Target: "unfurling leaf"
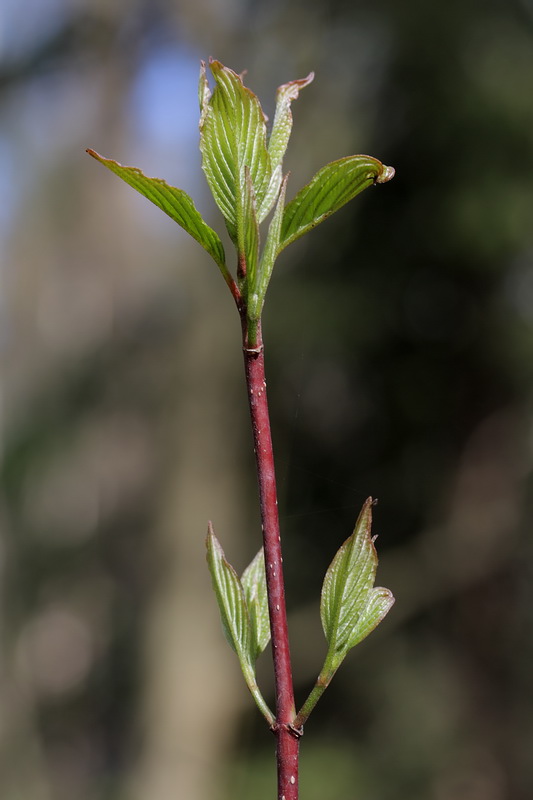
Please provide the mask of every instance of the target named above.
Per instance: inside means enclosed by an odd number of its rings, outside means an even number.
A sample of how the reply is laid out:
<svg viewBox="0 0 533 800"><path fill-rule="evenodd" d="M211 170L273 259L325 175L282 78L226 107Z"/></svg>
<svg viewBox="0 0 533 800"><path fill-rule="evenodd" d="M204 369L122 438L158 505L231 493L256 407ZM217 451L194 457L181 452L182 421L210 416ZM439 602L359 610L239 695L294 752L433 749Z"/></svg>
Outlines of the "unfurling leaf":
<svg viewBox="0 0 533 800"><path fill-rule="evenodd" d="M244 210L243 193L245 181L245 167L248 168L254 191L256 204L259 208L268 189L271 177L270 157L266 145L266 128L263 113L258 99L255 94L245 87L240 76L217 61L210 61L210 68L216 82L215 90L209 96L205 75L205 65L202 64L199 93L202 106L202 114L200 122L200 147L202 155L202 166L213 196L225 219L233 243L238 244L244 223L243 218Z"/></svg>
<svg viewBox="0 0 533 800"><path fill-rule="evenodd" d="M241 576L241 583L243 588L246 604L251 625L252 653L254 661L265 648L270 640L270 620L268 606L264 552L262 547Z"/></svg>
<svg viewBox="0 0 533 800"><path fill-rule="evenodd" d="M364 505L353 533L341 546L327 571L322 589L321 608L321 616L324 632L329 645L327 661L332 669L336 669L350 649L364 639L383 619L394 603L394 598L390 590L379 587L373 588L378 560L371 535L372 501L370 497Z"/></svg>
<svg viewBox="0 0 533 800"><path fill-rule="evenodd" d="M266 580L263 551L259 552L244 572L241 581L233 568L225 558L223 550L214 533L211 523L209 523L207 539L207 560L226 638L237 655L245 681L259 709L271 727L275 720L260 691L255 678L255 662L268 643L270 635L266 587Z"/></svg>
<svg viewBox="0 0 533 800"><path fill-rule="evenodd" d="M238 576L233 568L225 558L222 548L210 523L207 538L207 559L212 578L213 586L220 612L224 632L228 642L235 651L241 664L253 665L251 657L251 647L250 624L243 589Z"/></svg>
<svg viewBox="0 0 533 800"><path fill-rule="evenodd" d="M272 174L267 192L258 213L258 217L260 222L265 218L275 203L282 181L282 162L285 154L292 129L292 121L291 102L298 98L300 89L310 84L314 77L314 73L310 73L306 78L292 81L279 87L276 94L276 109L268 146L268 151L270 156Z"/></svg>
<svg viewBox="0 0 533 800"><path fill-rule="evenodd" d="M205 223L190 197L183 191L168 184L163 179L147 177L137 168L122 165L114 160L103 157L91 149L86 149L88 153L161 209L204 247L222 270L226 270L224 249L221 241L217 233Z"/></svg>
<svg viewBox="0 0 533 800"><path fill-rule="evenodd" d="M273 170L280 165L281 165L285 154L292 129L293 122L291 108L291 102L298 98L300 90L311 83L315 77L312 71L306 78L292 81L282 85L277 89L276 96L276 109L271 134L269 139L268 150L270 155Z"/></svg>
<svg viewBox="0 0 533 800"><path fill-rule="evenodd" d="M320 169L306 186L302 188L285 209L281 234L281 238L278 252L326 219L366 188L376 183L385 183L394 176L394 169L384 165L377 159L364 155L353 155L330 163Z"/></svg>

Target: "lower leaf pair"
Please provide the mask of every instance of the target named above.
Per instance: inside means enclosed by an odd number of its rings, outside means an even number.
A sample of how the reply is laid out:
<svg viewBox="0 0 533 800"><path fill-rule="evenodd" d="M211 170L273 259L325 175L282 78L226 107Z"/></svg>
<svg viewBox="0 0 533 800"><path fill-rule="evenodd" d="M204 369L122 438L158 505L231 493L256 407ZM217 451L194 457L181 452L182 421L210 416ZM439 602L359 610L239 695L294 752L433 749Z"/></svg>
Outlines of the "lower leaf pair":
<svg viewBox="0 0 533 800"><path fill-rule="evenodd" d="M370 634L386 615L394 603L394 598L390 590L374 586L378 560L371 532L373 499L368 497L359 516L353 533L338 550L326 573L322 589L320 613L328 648L323 667L313 689L294 721L296 729L303 725L348 652ZM207 559L226 637L237 655L247 684L258 706L271 726L274 722L274 716L265 702L255 680L255 662L270 640L269 620L264 556L262 548L239 579L234 569L227 561L210 523L207 538Z"/></svg>

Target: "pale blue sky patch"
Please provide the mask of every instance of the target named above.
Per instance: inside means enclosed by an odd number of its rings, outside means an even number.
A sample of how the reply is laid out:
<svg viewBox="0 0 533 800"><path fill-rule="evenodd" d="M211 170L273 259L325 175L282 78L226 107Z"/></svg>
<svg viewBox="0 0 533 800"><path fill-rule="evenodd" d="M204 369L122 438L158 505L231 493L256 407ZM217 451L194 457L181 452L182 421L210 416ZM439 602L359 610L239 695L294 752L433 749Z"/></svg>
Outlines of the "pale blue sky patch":
<svg viewBox="0 0 533 800"><path fill-rule="evenodd" d="M128 109L131 122L129 152L133 152L136 158L135 165L151 176L160 177L186 191L196 198L204 192L199 183L202 178L198 128L199 114L197 87L201 55L182 48L174 43L151 49L142 63L132 86L128 104Z"/></svg>
<svg viewBox="0 0 533 800"><path fill-rule="evenodd" d="M15 60L26 55L30 51L53 35L57 29L64 25L65 17L72 8L72 2L68 3L63 0L0 0L0 59L5 60Z"/></svg>

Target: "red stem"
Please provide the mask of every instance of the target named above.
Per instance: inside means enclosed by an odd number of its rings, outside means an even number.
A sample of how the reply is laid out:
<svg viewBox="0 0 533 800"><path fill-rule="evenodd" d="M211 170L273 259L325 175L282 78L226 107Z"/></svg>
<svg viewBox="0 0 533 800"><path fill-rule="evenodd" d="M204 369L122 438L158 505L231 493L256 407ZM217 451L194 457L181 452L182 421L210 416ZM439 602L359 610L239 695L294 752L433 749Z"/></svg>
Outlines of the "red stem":
<svg viewBox="0 0 533 800"><path fill-rule="evenodd" d="M266 388L263 347L260 322L254 332L253 343L248 340L246 319L243 313L244 361L256 459L266 572L266 576L272 643L276 696L276 721L274 728L277 744L278 800L298 800L298 772L299 732L293 728L295 710L286 609L274 460Z"/></svg>

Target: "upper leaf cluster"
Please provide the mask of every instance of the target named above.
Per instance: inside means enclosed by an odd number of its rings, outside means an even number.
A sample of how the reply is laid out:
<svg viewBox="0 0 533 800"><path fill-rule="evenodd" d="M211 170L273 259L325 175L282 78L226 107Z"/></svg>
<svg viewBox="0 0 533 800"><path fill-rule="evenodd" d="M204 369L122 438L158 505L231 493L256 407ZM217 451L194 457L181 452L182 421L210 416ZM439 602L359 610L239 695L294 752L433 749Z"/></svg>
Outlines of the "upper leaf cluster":
<svg viewBox="0 0 533 800"><path fill-rule="evenodd" d="M266 119L257 96L243 84L242 76L213 59L209 66L216 85L211 92L207 78L206 65L202 62L199 82L200 120L200 145L203 169L215 201L224 217L227 229L237 252L237 273L235 278L228 267L222 243L217 233L204 221L187 194L157 178L146 177L139 169L124 166L89 149L90 154L164 211L201 244L217 263L240 309L252 323L259 320L275 260L284 248L321 222L371 184L387 182L394 176L394 170L372 157L364 155L351 156L332 162L319 170L307 185L285 206L285 194L288 175L283 176L283 161L292 128L291 103L298 98L299 92L313 80L314 74L282 85L277 90L275 116L268 136ZM260 225L274 208L262 251L260 245Z"/></svg>

